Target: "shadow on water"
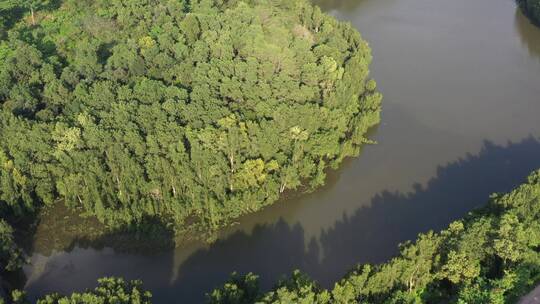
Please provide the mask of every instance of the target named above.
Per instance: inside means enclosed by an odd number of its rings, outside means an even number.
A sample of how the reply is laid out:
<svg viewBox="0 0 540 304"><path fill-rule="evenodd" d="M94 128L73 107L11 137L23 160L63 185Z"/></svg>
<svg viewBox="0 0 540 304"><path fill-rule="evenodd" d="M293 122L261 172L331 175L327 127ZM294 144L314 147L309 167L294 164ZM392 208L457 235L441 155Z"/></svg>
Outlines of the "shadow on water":
<svg viewBox="0 0 540 304"><path fill-rule="evenodd" d="M36 252L31 256L30 263L26 268L32 268L32 273L26 273L25 283L17 288L27 290L31 301L45 294L56 292L63 294L68 294L75 291L81 291L96 286L98 278L110 276L122 277L128 280L142 279L150 284L150 289L159 291L157 287L168 286L168 276L172 267L170 263L174 260L174 231L159 221L151 218L143 221L142 226L136 228L124 226L94 237L89 234L78 234L78 231L62 231L53 226L50 230L59 232L46 231L41 233L51 236L47 238L40 237ZM94 229L93 225L79 222L80 226L69 224L65 225L70 229L80 228L85 229ZM60 207L59 211L66 210Z"/></svg>
<svg viewBox="0 0 540 304"><path fill-rule="evenodd" d="M268 289L280 278L296 269L302 270L327 287L342 276L357 263L376 263L384 261L396 254L398 244L415 238L417 234L431 229L438 230L485 203L492 192L507 192L522 182L531 171L540 167L540 142L532 136L519 142L500 146L485 140L482 150L476 155L467 155L460 159L439 167L435 176L424 186L416 185L410 193L384 191L371 198L370 204L357 210L351 214L346 214L329 229L321 233L319 237L307 240L301 224L289 224L284 219L272 224L256 226L251 233L235 232L228 238L209 245L186 250L169 251L151 256L118 253L107 247L103 250L81 249L78 244L72 252L60 252L53 258L46 258L41 265L31 265L34 269L39 268L28 281L27 287L33 297L38 293L54 291L69 292L95 285L95 279L102 276L122 276L128 279L143 279L146 287L152 291L155 303L169 303L181 299L186 303L203 303L205 293L224 283L233 270L243 274L251 272L261 275L261 288Z"/></svg>
<svg viewBox="0 0 540 304"><path fill-rule="evenodd" d="M372 198L371 205L360 209L351 215L344 215L342 220L338 221L335 226L322 234L320 242L324 252L323 266L317 270L323 273L314 273L325 286L343 273L354 263L377 263L385 261L398 253L397 244L414 239L418 233L433 230L437 231L443 229L451 222L464 216L470 211L486 203L489 195L494 192L507 192L522 182L531 171L540 167L540 142L532 136L518 143L510 143L506 146L497 146L486 140L479 155L470 155L438 168L436 176L431 179L425 187L417 184L412 192L404 193L384 191Z"/></svg>
<svg viewBox="0 0 540 304"><path fill-rule="evenodd" d="M217 242L208 248L200 250L187 259L180 267L180 276L173 284L174 296L192 302L201 302L203 293L224 282L232 270L241 273L253 272L261 275L261 286L268 289L279 278L295 269L302 269L326 287L338 279L356 263L374 263L383 262L397 253L397 244L415 238L417 233L441 229L471 210L484 204L492 192L507 192L523 181L532 170L540 167L540 141L531 137L517 143L509 143L505 146L494 145L486 140L479 155L470 155L438 168L436 176L431 179L425 188L417 184L412 193L382 192L373 198L370 206L359 209L353 215L346 215L330 229L323 232L320 238L305 242L303 228L298 224L291 226L282 220L273 225L258 226L252 234L238 232L226 240ZM168 298L155 294L159 303L166 302Z"/></svg>
<svg viewBox="0 0 540 304"><path fill-rule="evenodd" d="M540 59L540 28L532 23L523 13L521 9L517 7L515 15L515 28L520 38L523 45L527 47L530 55Z"/></svg>
<svg viewBox="0 0 540 304"><path fill-rule="evenodd" d="M145 218L135 226L124 225L109 229L93 217L80 217L81 212L67 207L60 201L50 207L44 208L36 220L36 229L26 235L21 242L26 252L36 252L46 256L63 251L69 252L76 248L90 248L97 249L110 248L120 253L148 255L174 249L174 230L158 219L149 217Z"/></svg>
<svg viewBox="0 0 540 304"><path fill-rule="evenodd" d="M106 248L113 248L118 253L146 255L146 256L153 255L172 250L175 246L173 229L157 219L145 219L140 227L132 227L122 226L97 238L82 237L73 239L68 246L63 249L63 251L70 251L77 247L80 248L90 248L100 250Z"/></svg>

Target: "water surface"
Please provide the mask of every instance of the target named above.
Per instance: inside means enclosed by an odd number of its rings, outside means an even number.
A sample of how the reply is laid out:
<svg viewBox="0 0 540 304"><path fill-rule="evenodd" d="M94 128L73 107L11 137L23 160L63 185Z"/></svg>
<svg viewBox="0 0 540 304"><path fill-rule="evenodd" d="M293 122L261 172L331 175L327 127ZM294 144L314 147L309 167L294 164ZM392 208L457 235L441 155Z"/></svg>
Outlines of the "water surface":
<svg viewBox="0 0 540 304"><path fill-rule="evenodd" d="M338 171L331 172L326 186L313 193L282 201L260 212L241 219L239 225L224 232L216 243L209 246L198 244L151 255L119 253L113 249L75 248L69 251L57 251L52 254L34 252L25 272L28 278L26 287L32 297L50 291L70 292L94 285L98 277L113 275L141 279L153 293L156 303L168 303L181 300L187 303L203 302L205 293L221 283L234 271L245 273L251 271L261 275L263 288L267 288L281 276L299 267L327 287L358 262L381 262L396 254L398 244L430 229L439 229L485 202L490 193L507 191L522 181L531 170L540 167L540 122L540 30L529 23L511 0L319 0L323 9L340 19L351 22L371 44L374 56L372 73L385 97L381 125L373 132L378 145L366 147L359 158L347 160Z"/></svg>

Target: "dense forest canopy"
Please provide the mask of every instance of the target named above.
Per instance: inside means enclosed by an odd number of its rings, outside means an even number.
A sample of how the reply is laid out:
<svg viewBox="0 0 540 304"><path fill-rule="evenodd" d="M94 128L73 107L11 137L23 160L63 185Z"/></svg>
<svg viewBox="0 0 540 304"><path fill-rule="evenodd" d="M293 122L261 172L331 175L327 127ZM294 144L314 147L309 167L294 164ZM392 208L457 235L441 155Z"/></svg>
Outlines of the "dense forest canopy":
<svg viewBox="0 0 540 304"><path fill-rule="evenodd" d="M84 292L76 293L66 296L55 293L44 296L36 301L36 304L151 304L151 293L142 288L142 282L138 281L126 281L120 278L103 278L98 280L98 286L92 290L88 290ZM17 290L12 292L10 299L13 304L27 304L31 303L27 299L25 293ZM2 298L0 298L0 304L5 304Z"/></svg>
<svg viewBox="0 0 540 304"><path fill-rule="evenodd" d="M0 1L0 11L13 13L13 18L3 18L0 50L0 213L17 216L60 201L86 215L95 216L108 226L141 225L155 219L179 229L194 223L203 230L212 230L231 219L273 203L286 189L311 189L324 183L326 167L338 165L344 157L357 155L361 145L370 142L365 136L368 129L379 121L381 95L376 92L376 83L369 78L370 48L355 29L328 16L304 0L192 0L186 0L12 1Z"/></svg>
<svg viewBox="0 0 540 304"><path fill-rule="evenodd" d="M25 261L23 253L21 249L17 245L14 238L13 229L5 220L1 219L0 220L0 274L5 271L12 271L16 270L22 266Z"/></svg>

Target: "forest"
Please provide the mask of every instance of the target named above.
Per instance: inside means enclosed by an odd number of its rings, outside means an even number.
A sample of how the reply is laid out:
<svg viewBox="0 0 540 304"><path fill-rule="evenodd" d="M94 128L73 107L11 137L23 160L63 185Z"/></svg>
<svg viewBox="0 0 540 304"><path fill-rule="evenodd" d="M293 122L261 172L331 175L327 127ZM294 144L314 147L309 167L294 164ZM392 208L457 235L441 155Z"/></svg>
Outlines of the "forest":
<svg viewBox="0 0 540 304"><path fill-rule="evenodd" d="M379 122L381 95L369 73L371 54L368 44L350 24L339 22L305 0L240 1L236 0L117 0L109 1L1 0L0 7L0 247L1 275L13 272L26 262L22 251L17 244L17 229L25 231L43 210L60 203L84 217L95 218L110 230L160 232L153 227L166 227L176 234L210 239L213 233L236 218L274 203L286 191L310 191L324 183L327 169L337 167L345 157L358 155L361 145L373 143L366 135L368 129ZM138 284L105 280L97 290L114 288L137 289Z"/></svg>
<svg viewBox="0 0 540 304"><path fill-rule="evenodd" d="M309 192L325 184L328 170L337 168L345 158L359 155L362 146L376 143L368 138L368 130L380 122L382 96L369 70L372 59L371 49L352 24L338 21L306 0L0 0L0 303L30 304L34 302L14 279L30 261L21 242L22 234L30 233L42 214L61 205L84 218L95 220L111 232L148 232L157 239L165 229L175 236L188 236L212 242L216 232L241 216L261 210L291 192ZM540 170L531 173L526 182L507 193L497 193L485 198L488 203L440 231L420 233L415 240L399 244L399 254L385 263L353 265L348 273L329 288L296 270L269 289L261 288L257 273L232 273L230 279L206 293L207 304L290 303L416 303L513 303L540 282ZM152 293L142 281L106 276L85 290L67 294L53 293L40 295L37 304L153 304ZM535 23L540 23L540 1L518 0L520 7Z"/></svg>
<svg viewBox="0 0 540 304"><path fill-rule="evenodd" d="M522 295L529 291L540 278L540 170L532 172L525 183L508 193L497 193L490 196L487 206L472 212L464 219L453 222L444 230L437 233L431 232L420 234L414 242L407 242L400 245L400 254L386 263L378 265L358 265L330 289L324 289L306 275L296 270L290 277L278 282L272 290L265 292L259 289L257 275L250 273L242 276L233 273L229 282L207 294L208 304L297 303L313 304L344 303L492 303L496 304L513 303ZM126 282L122 279L102 278L97 289L65 296L54 294L45 296L36 303L42 304L60 303L151 303L151 295L143 289L140 282ZM23 291L14 291L15 303L27 304Z"/></svg>
<svg viewBox="0 0 540 304"><path fill-rule="evenodd" d="M350 24L339 22L304 0L243 1L231 0L163 1L153 0L75 1L22 1L0 0L3 32L0 47L0 214L5 218L21 218L54 204L63 204L87 217L94 217L111 229L140 229L158 222L180 234L215 231L241 215L259 210L273 203L287 190L309 191L325 183L326 168L338 166L345 157L357 155L361 146L372 142L366 136L367 130L379 122L381 96L369 74L371 53L368 45Z"/></svg>
<svg viewBox="0 0 540 304"><path fill-rule="evenodd" d="M94 289L79 293L74 293L69 296L63 296L59 294L53 294L47 295L37 301L40 304L96 304L113 303L118 304L122 303L129 304L151 304L151 293L142 289L142 282L138 281L131 281L127 282L123 279L117 278L103 278L98 280L98 286ZM14 290L9 300L15 304L30 304L24 292L18 290ZM6 303L1 297L0 304Z"/></svg>

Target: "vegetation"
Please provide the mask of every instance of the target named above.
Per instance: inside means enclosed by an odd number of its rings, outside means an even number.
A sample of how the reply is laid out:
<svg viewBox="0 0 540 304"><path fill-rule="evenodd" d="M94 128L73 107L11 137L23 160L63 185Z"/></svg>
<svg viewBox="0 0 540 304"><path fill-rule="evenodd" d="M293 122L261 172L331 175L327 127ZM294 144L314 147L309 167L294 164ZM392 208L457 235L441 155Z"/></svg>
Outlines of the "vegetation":
<svg viewBox="0 0 540 304"><path fill-rule="evenodd" d="M518 3L526 15L528 15L534 23L539 24L540 24L540 0L518 0Z"/></svg>
<svg viewBox="0 0 540 304"><path fill-rule="evenodd" d="M507 194L494 194L486 207L471 214L465 219L452 223L447 229L437 233L430 232L418 235L416 242L401 244L399 256L382 265L359 265L329 290L321 288L311 279L297 271L288 279L281 282L270 292L260 293L256 275L250 274L243 277L234 275L228 283L208 295L209 303L215 304L266 303L479 303L511 303L529 290L540 278L540 170L530 175L527 183Z"/></svg>
<svg viewBox="0 0 540 304"><path fill-rule="evenodd" d="M338 22L304 0L243 1L231 0L140 0L87 1L65 0L58 9L51 9L48 1L0 1L0 10L26 12L26 17L11 22L0 44L0 213L17 217L60 201L85 216L94 216L111 228L144 226L159 221L181 233L188 226L210 232L243 214L255 211L276 201L282 192L289 189L312 189L324 183L326 167L338 165L344 157L356 155L361 145L370 141L364 137L368 128L378 123L381 97L368 71L371 55L368 45L349 24Z"/></svg>
<svg viewBox="0 0 540 304"><path fill-rule="evenodd" d="M208 304L289 303L420 303L511 303L531 289L540 279L540 171L530 174L527 182L508 194L493 194L488 205L463 219L450 224L448 228L438 233L431 232L420 234L415 242L408 242L400 246L400 255L382 265L359 265L329 290L319 287L316 282L298 271L294 272L291 277L280 282L270 292L260 292L257 275L251 274L240 276L234 273L228 283L208 294ZM142 291L140 282L125 283L119 279L102 279L96 291L64 297L58 295L46 296L37 303L150 303L150 295ZM21 293L16 291L14 298L24 299ZM122 295L122 301L116 301L118 293ZM58 299L68 299L63 302Z"/></svg>
<svg viewBox="0 0 540 304"><path fill-rule="evenodd" d="M8 291L7 277L15 272L19 271L26 261L23 251L17 246L13 233L13 228L4 220L0 217L0 304L3 304L4 298L7 297Z"/></svg>
<svg viewBox="0 0 540 304"><path fill-rule="evenodd" d="M74 293L69 296L63 296L59 294L53 294L45 296L35 302L38 304L151 304L151 294L143 289L141 281L134 281L126 282L122 279L114 278L103 278L98 280L98 286L93 290L89 290L82 293ZM13 304L28 304L29 302L26 298L24 292L14 291L11 296ZM0 303L3 303L1 298Z"/></svg>
<svg viewBox="0 0 540 304"><path fill-rule="evenodd" d="M326 168L338 166L345 157L357 155L362 144L370 143L365 132L379 121L381 96L367 70L372 59L368 45L350 25L338 22L304 0L105 0L91 1L65 0L58 9L47 0L2 0L0 8L0 275L20 269L25 257L15 243L12 226L7 222L61 202L84 216L93 217L113 229L161 227L183 233L188 226L211 232L237 217L275 202L285 190L311 189L324 184ZM449 226L445 231L420 234L417 240L400 245L400 255L382 265L359 265L328 290L297 270L268 292L260 290L256 274L233 275L228 283L208 294L208 303L506 303L514 300L540 280L540 170L530 175L528 182L510 193L493 195L488 206ZM104 277L95 289L66 296L54 294L44 296L36 303L151 303L151 294L142 288L142 282ZM540 1L520 0L520 5L534 21L540 21ZM13 291L9 300L15 303L28 303L23 292Z"/></svg>
<svg viewBox="0 0 540 304"><path fill-rule="evenodd" d="M0 275L4 272L14 271L21 267L25 261L24 256L22 252L18 247L15 242L13 234L13 230L11 226L4 220L0 219Z"/></svg>
<svg viewBox="0 0 540 304"><path fill-rule="evenodd" d="M106 225L112 240L125 239L125 231L157 235L188 235L196 229L203 234L214 231L242 214L255 211L276 201L282 192L295 189L310 190L324 183L326 168L337 166L345 157L357 155L361 145L370 142L365 136L368 129L379 121L381 95L376 92L376 83L369 78L370 48L350 25L338 22L304 0L190 0L116 0L110 1L0 0L0 191L0 276L17 271L24 262L22 251L16 246L11 223L21 224L21 219L43 212L59 210L58 204L65 204L73 214L88 218L84 227L93 237L104 232L94 219ZM104 278L96 290L65 298L58 295L47 296L39 303L146 303L150 298L140 292L140 283ZM15 292L11 300L22 303L25 295Z"/></svg>

